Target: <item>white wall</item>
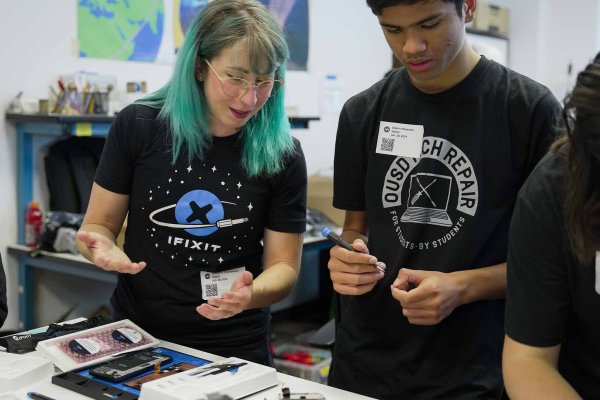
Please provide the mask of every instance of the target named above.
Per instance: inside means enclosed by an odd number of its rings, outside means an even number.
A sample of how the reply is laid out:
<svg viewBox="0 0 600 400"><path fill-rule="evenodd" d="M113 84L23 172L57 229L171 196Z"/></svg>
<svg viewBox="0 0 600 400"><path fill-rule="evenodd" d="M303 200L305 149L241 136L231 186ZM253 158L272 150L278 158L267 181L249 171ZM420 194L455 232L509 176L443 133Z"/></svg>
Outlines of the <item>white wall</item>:
<svg viewBox="0 0 600 400"><path fill-rule="evenodd" d="M525 1L513 0L489 0L490 3L509 8L509 56L511 68L525 75L532 77L537 76L538 69L540 68L539 63L541 59L540 54L541 50L539 45L542 36L541 27L543 20L543 12L545 0L529 0Z"/></svg>
<svg viewBox="0 0 600 400"><path fill-rule="evenodd" d="M376 18L363 0L310 0L310 48L308 73L289 72L288 105L297 106L299 115L318 115L322 118L317 122L311 122L309 130L297 130L294 135L301 140L306 156L309 174L330 171L333 166L333 154L337 125L338 113L329 114L319 115L319 94L325 74L332 73L344 82L343 95L344 100L368 87L380 79L392 66L392 54L386 43Z"/></svg>
<svg viewBox="0 0 600 400"><path fill-rule="evenodd" d="M576 0L576 8L573 3L562 0L547 0L547 13L544 20L541 62L542 69L538 78L544 82L548 82L555 95L562 100L575 82L576 75L592 60L598 49L596 36L599 24L598 15L598 7L600 2L596 0ZM567 75L569 62L573 64L573 71L571 75Z"/></svg>
<svg viewBox="0 0 600 400"><path fill-rule="evenodd" d="M600 49L600 24L599 22L596 26L596 48L599 49ZM597 21L600 21L600 0L597 5Z"/></svg>
<svg viewBox="0 0 600 400"><path fill-rule="evenodd" d="M0 49L0 167L0 187L5 195L0 198L0 219L4 228L0 231L0 249L7 274L9 297L9 316L3 329L16 329L18 322L17 298L18 272L15 261L7 258L6 246L16 242L18 213L16 201L16 164L15 153L16 143L14 126L4 120L4 113L12 97L22 90L24 97L39 98L48 96L48 85L55 84L58 75L83 70L115 75L118 80L118 87L122 89L127 81L147 81L149 92L165 84L170 76L172 66L146 63L79 59L76 44L77 2L73 0L34 0L12 1L0 0L0 35L2 42ZM364 89L382 77L391 66L391 55L374 17L363 1L331 0L310 0L310 47L308 72L290 72L287 80L288 103L296 107L299 115L318 116L318 97L321 78L327 73L335 73L345 81L345 98ZM50 322L80 300L82 292L99 297L110 292L110 286L89 281L81 281L51 273L39 274L39 292L45 301L37 316L39 323ZM309 130L298 130L293 133L302 141L311 173L331 168L337 121L337 115L326 115L321 121L310 124ZM89 311L81 300L75 312L84 315ZM35 195L45 201L46 196L37 189ZM43 189L43 178L38 186Z"/></svg>
<svg viewBox="0 0 600 400"><path fill-rule="evenodd" d="M548 86L561 102L574 83L578 71L582 70L600 49L600 0L579 0L572 2L560 0L485 0L489 3L510 8L509 47L510 67L516 71L528 76ZM569 62L574 66L570 78L567 74Z"/></svg>

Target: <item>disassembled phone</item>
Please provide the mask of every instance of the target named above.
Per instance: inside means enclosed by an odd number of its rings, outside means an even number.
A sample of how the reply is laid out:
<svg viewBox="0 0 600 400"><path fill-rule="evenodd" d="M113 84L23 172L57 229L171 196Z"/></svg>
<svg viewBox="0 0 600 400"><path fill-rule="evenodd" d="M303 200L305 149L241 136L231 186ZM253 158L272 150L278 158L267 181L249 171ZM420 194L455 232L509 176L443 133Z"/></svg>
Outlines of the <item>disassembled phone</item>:
<svg viewBox="0 0 600 400"><path fill-rule="evenodd" d="M171 361L172 357L168 355L160 354L156 353L151 350L145 350L124 356L90 369L89 374L95 377L114 382L120 382L127 379L153 369L158 365L162 365Z"/></svg>

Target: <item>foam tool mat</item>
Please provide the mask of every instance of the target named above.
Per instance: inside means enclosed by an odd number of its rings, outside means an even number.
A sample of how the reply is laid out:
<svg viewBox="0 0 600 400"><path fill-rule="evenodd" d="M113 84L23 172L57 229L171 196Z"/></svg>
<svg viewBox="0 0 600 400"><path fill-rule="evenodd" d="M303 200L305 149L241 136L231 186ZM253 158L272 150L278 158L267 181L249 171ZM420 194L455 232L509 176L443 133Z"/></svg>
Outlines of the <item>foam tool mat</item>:
<svg viewBox="0 0 600 400"><path fill-rule="evenodd" d="M211 363L210 361L163 347L141 350L138 354L144 354L140 359L149 359L152 355L158 362L150 369L145 368L133 375L126 373L126 378L116 380L110 376L110 371L121 370L127 373L132 367L126 360L131 357L131 353L96 365L62 373L52 377L52 383L93 399L104 400L134 400L139 398L141 388L146 384L155 380L160 380L172 375L178 374L184 371L189 371ZM102 373L94 373L94 371L108 373L104 378Z"/></svg>

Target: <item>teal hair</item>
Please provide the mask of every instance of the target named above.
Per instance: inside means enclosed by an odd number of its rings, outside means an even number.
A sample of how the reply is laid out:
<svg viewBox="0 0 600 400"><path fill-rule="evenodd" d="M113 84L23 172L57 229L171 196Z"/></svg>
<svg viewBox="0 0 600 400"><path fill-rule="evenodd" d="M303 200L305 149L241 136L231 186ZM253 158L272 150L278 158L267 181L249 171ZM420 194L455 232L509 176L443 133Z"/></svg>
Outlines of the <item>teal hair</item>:
<svg viewBox="0 0 600 400"><path fill-rule="evenodd" d="M285 80L285 65L289 57L289 50L281 28L265 7L256 0L215 0L207 5L195 18L179 51L171 79L166 85L137 103L160 109L158 118L170 128L172 140L173 163L185 152L189 162L196 157L203 160L212 143L212 136L208 122L209 111L203 89L203 84L196 79L196 64L201 57L210 61L224 50L242 42L248 46L251 71L258 75L275 72L275 79ZM246 124L241 130L242 150L242 164L250 176L278 173L283 167L286 157L294 151L290 125L284 107L284 87L267 100L261 109Z"/></svg>

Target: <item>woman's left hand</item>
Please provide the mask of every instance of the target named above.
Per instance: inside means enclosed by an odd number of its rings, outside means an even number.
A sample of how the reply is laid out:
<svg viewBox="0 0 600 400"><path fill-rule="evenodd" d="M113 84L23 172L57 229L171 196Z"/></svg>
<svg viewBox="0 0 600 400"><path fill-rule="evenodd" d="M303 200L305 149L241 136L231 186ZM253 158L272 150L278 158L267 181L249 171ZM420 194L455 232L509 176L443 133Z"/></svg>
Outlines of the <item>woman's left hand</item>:
<svg viewBox="0 0 600 400"><path fill-rule="evenodd" d="M249 271L245 271L235 279L230 290L223 293L220 298L215 297L210 299L205 303L197 307L196 310L199 314L210 320L218 320L228 318L245 310L251 302L253 290L253 276Z"/></svg>

